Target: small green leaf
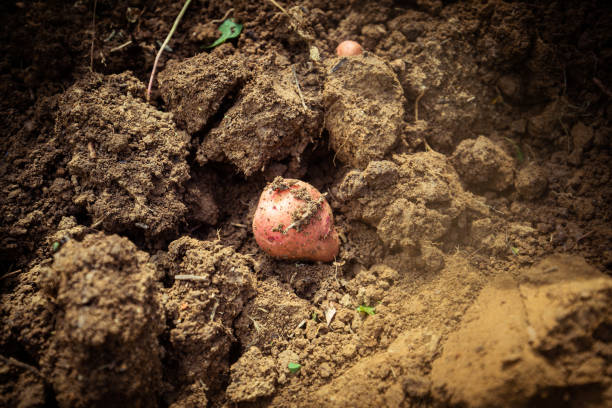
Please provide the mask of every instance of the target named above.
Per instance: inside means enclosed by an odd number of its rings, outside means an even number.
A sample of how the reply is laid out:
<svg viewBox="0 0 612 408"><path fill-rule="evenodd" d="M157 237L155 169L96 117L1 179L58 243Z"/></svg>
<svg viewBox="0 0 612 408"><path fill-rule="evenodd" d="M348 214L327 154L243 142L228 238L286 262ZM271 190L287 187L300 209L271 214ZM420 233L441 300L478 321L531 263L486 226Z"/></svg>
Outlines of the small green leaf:
<svg viewBox="0 0 612 408"><path fill-rule="evenodd" d="M60 247L60 243L56 241L52 244L52 248L53 252L57 252Z"/></svg>
<svg viewBox="0 0 612 408"><path fill-rule="evenodd" d="M242 24L235 23L233 19L227 19L219 26L218 31L221 32L221 36L214 42L210 45L204 48L213 48L223 43L229 39L232 39L238 37L242 30L243 26Z"/></svg>
<svg viewBox="0 0 612 408"><path fill-rule="evenodd" d="M312 315L311 316L311 317L313 321L318 322L318 315L316 311L313 311Z"/></svg>
<svg viewBox="0 0 612 408"><path fill-rule="evenodd" d="M517 159L519 162L520 163L524 162L525 158L523 152L518 144L513 140L507 137L505 137L506 140L511 144L512 144L516 152Z"/></svg>
<svg viewBox="0 0 612 408"><path fill-rule="evenodd" d="M362 305L358 307L355 309L359 312L365 313L369 315L374 315L375 313L375 307L365 306L366 305Z"/></svg>
<svg viewBox="0 0 612 408"><path fill-rule="evenodd" d="M292 362L288 363L288 368L290 372L294 374L300 371L301 367L302 367L301 364Z"/></svg>
<svg viewBox="0 0 612 408"><path fill-rule="evenodd" d="M511 246L510 248L512 252L515 256L519 254L519 252L518 248Z"/></svg>

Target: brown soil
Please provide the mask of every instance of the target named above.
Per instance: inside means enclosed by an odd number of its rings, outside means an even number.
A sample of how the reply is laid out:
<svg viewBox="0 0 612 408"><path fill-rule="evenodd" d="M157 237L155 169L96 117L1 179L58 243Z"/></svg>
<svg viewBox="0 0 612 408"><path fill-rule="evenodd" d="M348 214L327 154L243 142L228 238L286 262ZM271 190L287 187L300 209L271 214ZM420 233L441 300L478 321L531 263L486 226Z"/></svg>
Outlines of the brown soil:
<svg viewBox="0 0 612 408"><path fill-rule="evenodd" d="M270 2L193 0L162 59L150 104L143 95L155 54L181 8L182 1L90 0L73 2L10 1L1 3L0 115L2 119L0 178L0 406L294 407L529 406L603 407L612 405L612 72L612 11L606 2L411 1L282 1L282 11ZM278 177L306 180L328 196L342 242L338 258L332 263L290 262L272 259L257 247L250 227L261 190ZM239 38L207 50L226 11L245 26ZM338 58L333 53L339 41L358 40L365 49L363 56Z"/></svg>

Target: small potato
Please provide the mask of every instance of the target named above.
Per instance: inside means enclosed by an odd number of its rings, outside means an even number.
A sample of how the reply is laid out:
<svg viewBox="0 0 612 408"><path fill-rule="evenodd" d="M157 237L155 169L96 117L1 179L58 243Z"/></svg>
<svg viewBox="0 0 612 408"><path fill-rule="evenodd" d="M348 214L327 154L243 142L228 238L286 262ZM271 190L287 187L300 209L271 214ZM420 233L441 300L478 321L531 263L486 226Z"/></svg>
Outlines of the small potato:
<svg viewBox="0 0 612 408"><path fill-rule="evenodd" d="M258 245L267 253L273 257L290 260L306 260L327 262L334 260L339 250L339 238L334 226L331 208L321 193L311 185L300 180L277 178L265 188L260 198L253 220L253 232Z"/></svg>
<svg viewBox="0 0 612 408"><path fill-rule="evenodd" d="M336 51L337 56L355 56L360 55L364 52L360 44L355 41L347 40L342 42L337 46Z"/></svg>

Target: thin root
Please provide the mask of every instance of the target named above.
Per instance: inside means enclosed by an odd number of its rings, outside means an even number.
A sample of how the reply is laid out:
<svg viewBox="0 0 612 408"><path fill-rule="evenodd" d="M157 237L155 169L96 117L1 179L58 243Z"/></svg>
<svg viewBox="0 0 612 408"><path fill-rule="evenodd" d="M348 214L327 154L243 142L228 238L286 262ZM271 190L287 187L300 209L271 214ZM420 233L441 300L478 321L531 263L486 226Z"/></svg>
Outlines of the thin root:
<svg viewBox="0 0 612 408"><path fill-rule="evenodd" d="M297 88L299 96L301 100L302 105L305 111L308 111L308 108L306 104L305 103L304 99L299 82L297 76L294 66L291 67L291 68Z"/></svg>
<svg viewBox="0 0 612 408"><path fill-rule="evenodd" d="M230 14L234 11L234 8L229 8L221 19L218 19L212 20L209 22L214 23L219 23L225 21Z"/></svg>
<svg viewBox="0 0 612 408"><path fill-rule="evenodd" d="M424 88L416 98L415 101L414 110L415 122L418 122L419 118L419 110L418 105L421 99L424 95L425 94L425 90Z"/></svg>

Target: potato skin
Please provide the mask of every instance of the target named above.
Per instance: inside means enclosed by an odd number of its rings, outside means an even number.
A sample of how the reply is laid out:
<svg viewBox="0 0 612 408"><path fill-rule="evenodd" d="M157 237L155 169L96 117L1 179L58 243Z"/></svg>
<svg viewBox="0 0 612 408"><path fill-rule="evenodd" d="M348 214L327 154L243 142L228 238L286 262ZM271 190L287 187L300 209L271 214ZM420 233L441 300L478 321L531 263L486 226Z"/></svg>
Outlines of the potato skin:
<svg viewBox="0 0 612 408"><path fill-rule="evenodd" d="M338 235L334 227L333 216L331 208L319 191L308 183L299 180L277 178L274 182L265 187L260 198L253 220L253 230L256 241L261 248L272 257L290 260L304 260L328 262L334 260L339 250L339 242ZM296 227L291 227L296 223L297 214L302 213L310 207L312 211L308 220ZM280 180L281 186L276 182Z"/></svg>
<svg viewBox="0 0 612 408"><path fill-rule="evenodd" d="M337 56L355 56L360 55L364 52L360 44L355 41L347 40L342 42L337 46L336 51Z"/></svg>

